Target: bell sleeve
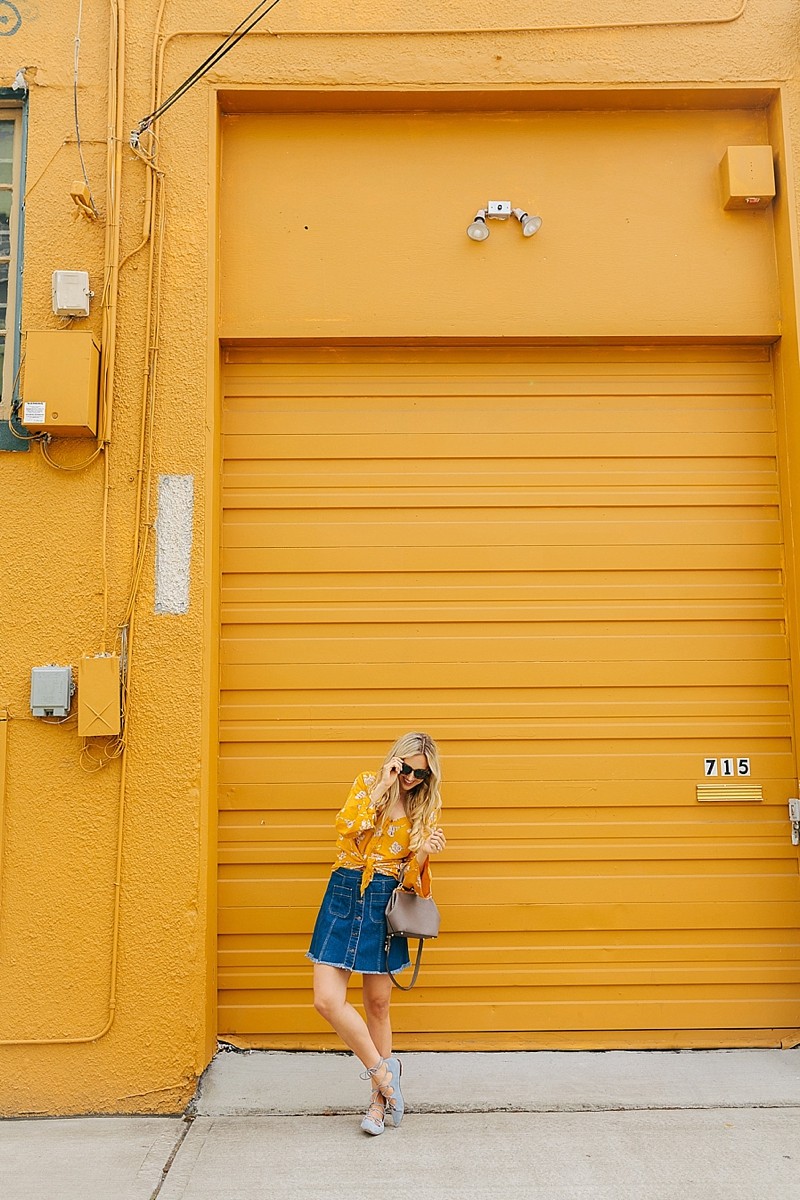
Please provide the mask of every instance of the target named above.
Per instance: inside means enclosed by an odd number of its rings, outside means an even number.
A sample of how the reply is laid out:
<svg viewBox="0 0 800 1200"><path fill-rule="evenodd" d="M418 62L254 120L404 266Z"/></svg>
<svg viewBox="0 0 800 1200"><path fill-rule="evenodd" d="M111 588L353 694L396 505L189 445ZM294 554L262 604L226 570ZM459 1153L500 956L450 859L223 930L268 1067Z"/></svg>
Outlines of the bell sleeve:
<svg viewBox="0 0 800 1200"><path fill-rule="evenodd" d="M344 805L335 818L335 826L337 834L342 837L355 839L367 831L374 831L376 818L375 805L370 797L369 790L375 781L373 776L361 772L354 782Z"/></svg>
<svg viewBox="0 0 800 1200"><path fill-rule="evenodd" d="M412 890L418 895L425 898L431 896L431 883L430 860L426 858L424 864L420 868L416 855L412 853L403 876L402 886L408 890Z"/></svg>

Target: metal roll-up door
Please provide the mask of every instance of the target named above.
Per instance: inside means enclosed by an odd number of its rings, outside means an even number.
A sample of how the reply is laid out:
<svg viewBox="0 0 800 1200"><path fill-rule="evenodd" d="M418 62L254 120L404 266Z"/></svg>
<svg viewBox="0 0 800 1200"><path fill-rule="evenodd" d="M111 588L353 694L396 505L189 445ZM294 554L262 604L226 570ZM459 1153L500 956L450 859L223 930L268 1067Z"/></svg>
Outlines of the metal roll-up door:
<svg viewBox="0 0 800 1200"><path fill-rule="evenodd" d="M426 952L421 984L394 1006L398 1046L431 1047L777 1045L799 1026L800 881L785 808L794 786L772 371L768 347L427 347L280 349L239 345L224 350L220 744L219 962L220 1034L255 1046L320 1047L337 1044L311 1006L310 965L303 956L332 857L332 819L358 769L377 765L397 734L422 727L439 740L444 753L447 855L434 869L444 933Z"/></svg>

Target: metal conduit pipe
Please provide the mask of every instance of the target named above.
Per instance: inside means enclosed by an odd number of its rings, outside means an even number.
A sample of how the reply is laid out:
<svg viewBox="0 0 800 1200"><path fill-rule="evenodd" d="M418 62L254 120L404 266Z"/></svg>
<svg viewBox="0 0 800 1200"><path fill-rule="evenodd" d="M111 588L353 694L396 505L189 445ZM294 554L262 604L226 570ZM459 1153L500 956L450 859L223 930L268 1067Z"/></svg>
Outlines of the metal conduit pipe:
<svg viewBox="0 0 800 1200"><path fill-rule="evenodd" d="M5 813L6 787L7 736L8 729L9 715L7 710L0 710L0 902L2 898L2 873L4 853Z"/></svg>
<svg viewBox="0 0 800 1200"><path fill-rule="evenodd" d="M593 31L600 31L608 29L710 26L733 23L741 18L751 0L741 0L735 11L725 16L667 20L624 20L620 21L546 25L495 27L448 27L375 29L371 28L349 29L345 28L331 29L254 29L248 36L258 35L307 37L312 36L416 36L551 33ZM230 29L222 30L182 30L168 35L167 41L178 36L217 36L223 38L229 35Z"/></svg>
<svg viewBox="0 0 800 1200"><path fill-rule="evenodd" d="M103 363L101 383L102 422L101 439L107 445L111 438L113 414L113 390L116 349L116 331L119 278L121 208L120 188L121 184L124 120L123 116L125 92L125 0L111 0L111 46L109 62L108 142L106 199L107 205L104 258L103 318L101 336Z"/></svg>
<svg viewBox="0 0 800 1200"><path fill-rule="evenodd" d="M104 365L101 382L101 394L103 405L103 424L98 433L98 446L107 446L110 441L113 401L113 381L116 338L117 294L119 277L120 193L123 140L125 6L126 0L111 0L111 32L109 58L107 188L107 214L105 238L102 341ZM109 1031L115 1018L119 943L119 927L127 758L126 747L121 755L114 886L112 941L108 1014L102 1028L90 1034L57 1038L20 1038L0 1039L0 1045L11 1046L34 1045L69 1045L97 1041ZM104 487L107 495L108 479L106 470Z"/></svg>
<svg viewBox="0 0 800 1200"><path fill-rule="evenodd" d="M559 33L624 29L711 26L734 23L744 15L750 0L740 0L737 10L726 16L668 20L603 22L564 25L513 27L482 27L411 29L402 28L384 29L315 29L311 30L258 28L251 31L247 36L291 37L338 36L356 37L363 36L377 37L502 34ZM154 74L158 81L155 93L151 94L151 112L155 111L163 90L164 61L167 45L175 39L182 37L227 37L231 30L188 29L175 31L162 38L157 31L156 38L158 45L158 64ZM158 15L159 25L163 14L163 2Z"/></svg>

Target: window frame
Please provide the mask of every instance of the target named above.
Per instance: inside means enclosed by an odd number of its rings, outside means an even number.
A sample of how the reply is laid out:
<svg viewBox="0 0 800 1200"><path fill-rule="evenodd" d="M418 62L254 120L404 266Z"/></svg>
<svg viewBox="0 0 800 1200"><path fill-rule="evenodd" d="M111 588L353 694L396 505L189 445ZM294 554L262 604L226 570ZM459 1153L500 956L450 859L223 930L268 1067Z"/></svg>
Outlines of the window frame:
<svg viewBox="0 0 800 1200"><path fill-rule="evenodd" d="M9 232L8 281L3 368L0 384L0 450L25 451L29 450L29 441L13 435L8 424L18 399L18 381L21 347L22 276L25 203L25 176L27 128L27 96L22 98L10 89L0 89L0 120L13 122L12 180L9 185L0 184L0 190L10 191L12 197L9 215ZM15 428L21 428L17 418Z"/></svg>

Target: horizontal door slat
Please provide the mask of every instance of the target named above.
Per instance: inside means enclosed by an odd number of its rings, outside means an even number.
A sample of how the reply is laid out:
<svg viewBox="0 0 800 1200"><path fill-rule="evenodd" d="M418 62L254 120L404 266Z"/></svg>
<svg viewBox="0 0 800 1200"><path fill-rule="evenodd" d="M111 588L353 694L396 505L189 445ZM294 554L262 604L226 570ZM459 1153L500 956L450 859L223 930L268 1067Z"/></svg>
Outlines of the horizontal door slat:
<svg viewBox="0 0 800 1200"><path fill-rule="evenodd" d="M224 349L219 765L220 1028L268 1045L328 1045L328 1030L311 1005L310 966L303 958L332 859L332 820L357 769L376 764L402 729L428 727L444 747L447 854L432 868L444 933L429 948L413 1004L398 1004L394 1026L432 1046L549 1036L560 1046L669 1036L695 1046L729 1028L734 1039L799 1025L800 878L787 830L786 797L795 793L772 368L768 346L488 346L275 347L242 345ZM707 756L748 756L762 802L697 801Z"/></svg>

